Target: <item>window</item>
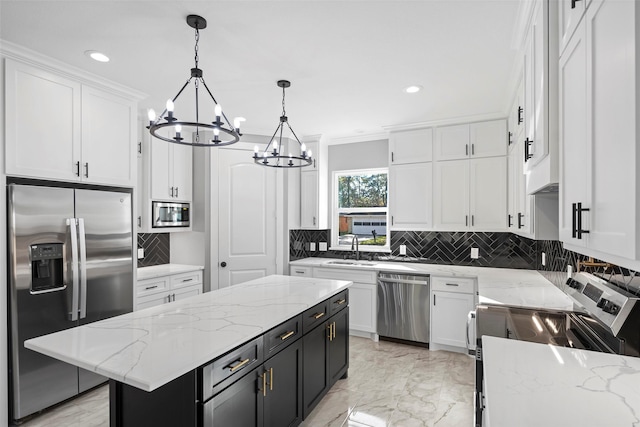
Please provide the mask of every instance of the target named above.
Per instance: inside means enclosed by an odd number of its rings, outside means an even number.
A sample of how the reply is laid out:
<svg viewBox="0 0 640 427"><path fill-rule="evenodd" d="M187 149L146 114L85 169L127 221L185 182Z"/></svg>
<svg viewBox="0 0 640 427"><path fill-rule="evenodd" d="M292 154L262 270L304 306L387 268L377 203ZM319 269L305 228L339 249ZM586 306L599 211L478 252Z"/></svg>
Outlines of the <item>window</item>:
<svg viewBox="0 0 640 427"><path fill-rule="evenodd" d="M387 217L388 213L387 200L388 187L387 180L387 168L383 169L374 169L334 172L333 176L334 184L333 222L332 227L332 246L341 249L351 249L354 236L357 236L361 249L373 250L378 249L389 250L388 240Z"/></svg>

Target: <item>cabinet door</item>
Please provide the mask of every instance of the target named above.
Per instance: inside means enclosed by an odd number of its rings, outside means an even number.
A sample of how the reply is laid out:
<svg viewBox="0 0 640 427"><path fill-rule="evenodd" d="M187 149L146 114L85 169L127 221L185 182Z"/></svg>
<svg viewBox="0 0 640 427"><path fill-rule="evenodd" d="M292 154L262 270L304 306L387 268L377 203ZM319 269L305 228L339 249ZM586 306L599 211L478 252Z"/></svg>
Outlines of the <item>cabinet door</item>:
<svg viewBox="0 0 640 427"><path fill-rule="evenodd" d="M527 135L532 142L529 148L530 159L526 162L529 170L549 154L549 144L548 135L546 131L549 94L547 88L548 84L548 38L547 31L548 25L547 21L548 5L546 1L537 1L536 10L530 30L529 56L530 62L528 69L530 73L529 92L530 99L527 103L529 109L527 113L530 126L531 126Z"/></svg>
<svg viewBox="0 0 640 427"><path fill-rule="evenodd" d="M474 159L470 160L469 174L470 196L470 224L472 228L484 231L502 231L507 229L507 188L506 184L507 176L507 159L503 157L493 157L495 158Z"/></svg>
<svg viewBox="0 0 640 427"><path fill-rule="evenodd" d="M524 126L523 133L521 138L525 145L525 141L533 141L536 139L535 130L535 103L534 88L535 84L534 73L534 52L535 44L533 32L529 32L526 39L524 51L523 67L524 71L524 106L523 110ZM529 169L531 164L530 159L525 159L525 170ZM529 150L531 150L533 143L529 143Z"/></svg>
<svg viewBox="0 0 640 427"><path fill-rule="evenodd" d="M497 156L503 156L507 154L508 138L506 120L495 120L486 122L474 123L470 124L470 153L471 157L477 158Z"/></svg>
<svg viewBox="0 0 640 427"><path fill-rule="evenodd" d="M394 165L389 168L389 203L391 214L391 230L408 229L415 230L432 228L432 162L401 165Z"/></svg>
<svg viewBox="0 0 640 427"><path fill-rule="evenodd" d="M350 330L361 331L371 333L376 333L377 305L377 284L356 283L355 281L349 289L350 303L349 326Z"/></svg>
<svg viewBox="0 0 640 427"><path fill-rule="evenodd" d="M390 161L390 165L425 162L429 162L432 160L433 142L433 129L423 129L391 133L389 141Z"/></svg>
<svg viewBox="0 0 640 427"><path fill-rule="evenodd" d="M584 13L586 4L586 0L559 0L558 4L559 38L559 52L563 55L564 48L568 44Z"/></svg>
<svg viewBox="0 0 640 427"><path fill-rule="evenodd" d="M175 189L174 195L177 200L190 202L192 198L192 147L185 145L176 144L172 144L172 185Z"/></svg>
<svg viewBox="0 0 640 427"><path fill-rule="evenodd" d="M518 188L520 181L518 176L519 166L519 161L517 145L513 144L510 149L508 160L508 217L507 226L511 231L517 228L517 212L519 188Z"/></svg>
<svg viewBox="0 0 640 427"><path fill-rule="evenodd" d="M172 291L172 301L175 301L184 299L201 294L202 292L202 284L194 285L178 289Z"/></svg>
<svg viewBox="0 0 640 427"><path fill-rule="evenodd" d="M474 309L474 298L472 294L456 293L450 292L432 291L431 314L431 334L430 338L432 342L447 345L458 347L466 347L467 343L466 330L467 314Z"/></svg>
<svg viewBox="0 0 640 427"><path fill-rule="evenodd" d="M264 364L264 375L267 375L267 388L264 400L264 427L271 427L295 426L299 424L302 420L302 339L278 353Z"/></svg>
<svg viewBox="0 0 640 427"><path fill-rule="evenodd" d="M79 180L78 167L81 160L81 85L65 78L7 58L5 62L5 79L6 173L10 175L66 180Z"/></svg>
<svg viewBox="0 0 640 427"><path fill-rule="evenodd" d="M312 229L318 228L318 171L302 171L301 174L301 228Z"/></svg>
<svg viewBox="0 0 640 427"><path fill-rule="evenodd" d="M259 370L254 370L215 396L203 405L202 423L203 427L234 426L261 427L263 424L263 405L264 403L261 376L258 371L263 369L259 367Z"/></svg>
<svg viewBox="0 0 640 427"><path fill-rule="evenodd" d="M166 291L168 292L164 292L142 297L137 298L135 309L136 311L156 306L161 305L170 301L171 297L171 291Z"/></svg>
<svg viewBox="0 0 640 427"><path fill-rule="evenodd" d="M469 160L457 160L455 161L443 161L435 162L434 171L434 224L436 229L455 231L466 229L469 225Z"/></svg>
<svg viewBox="0 0 640 427"><path fill-rule="evenodd" d="M136 179L135 169L136 165L136 103L121 97L87 86L82 86L82 161L81 176L83 181L103 184L133 186Z"/></svg>
<svg viewBox="0 0 640 427"><path fill-rule="evenodd" d="M528 234L532 232L533 221L532 220L531 201L534 196L530 196L527 194L526 183L526 176L524 173L524 142L519 142L516 148L517 152L516 156L517 160L516 184L517 188L516 201L516 212L514 220L516 231L521 234Z"/></svg>
<svg viewBox="0 0 640 427"><path fill-rule="evenodd" d="M328 361L327 355L330 329L326 321L308 333L303 338L303 418L306 418L319 402L329 389Z"/></svg>
<svg viewBox="0 0 640 427"><path fill-rule="evenodd" d="M173 185L171 177L171 143L150 136L150 147L149 151L150 155L150 192L152 200L172 200L175 190L172 189Z"/></svg>
<svg viewBox="0 0 640 427"><path fill-rule="evenodd" d="M582 214L583 226L590 234L584 236L588 246L594 250L631 259L638 259L636 238L639 234L637 217L638 209L638 130L637 126L638 104L638 43L637 32L640 7L637 1L611 1L593 0L587 11L587 110L590 114L587 118L587 139L590 143L590 155L586 166L591 166L590 175L591 203L583 207L592 209Z"/></svg>
<svg viewBox="0 0 640 427"><path fill-rule="evenodd" d="M585 239L580 240L573 238L574 216L573 203L587 203L588 172L587 111L587 73L586 50L586 25L579 26L560 59L559 68L559 129L561 165L560 172L560 179L562 184L559 191L559 236L561 241L577 245L584 246Z"/></svg>
<svg viewBox="0 0 640 427"><path fill-rule="evenodd" d="M436 139L434 153L434 160L450 160L468 158L470 151L470 131L469 124L460 125L441 127L436 129Z"/></svg>
<svg viewBox="0 0 640 427"><path fill-rule="evenodd" d="M349 309L348 307L333 316L329 321L332 323L333 335L329 342L328 360L329 362L329 388L334 384L347 372L349 359Z"/></svg>

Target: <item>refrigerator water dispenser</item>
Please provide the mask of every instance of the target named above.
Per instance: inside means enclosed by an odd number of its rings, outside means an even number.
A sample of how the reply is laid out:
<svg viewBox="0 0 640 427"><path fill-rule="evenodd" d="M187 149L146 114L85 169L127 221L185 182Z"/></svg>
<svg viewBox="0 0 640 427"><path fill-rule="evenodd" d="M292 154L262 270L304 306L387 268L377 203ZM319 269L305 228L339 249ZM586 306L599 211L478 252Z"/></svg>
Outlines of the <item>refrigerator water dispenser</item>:
<svg viewBox="0 0 640 427"><path fill-rule="evenodd" d="M53 291L65 288L64 277L63 243L46 243L44 244L30 245L31 275L31 293L33 294Z"/></svg>

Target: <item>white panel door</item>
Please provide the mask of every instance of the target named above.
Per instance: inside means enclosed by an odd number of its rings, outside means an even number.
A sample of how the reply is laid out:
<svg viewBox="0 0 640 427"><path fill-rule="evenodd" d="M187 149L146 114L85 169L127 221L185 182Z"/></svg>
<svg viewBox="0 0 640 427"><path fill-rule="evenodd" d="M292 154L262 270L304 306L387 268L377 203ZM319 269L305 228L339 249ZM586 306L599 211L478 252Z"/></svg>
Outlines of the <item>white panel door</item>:
<svg viewBox="0 0 640 427"><path fill-rule="evenodd" d="M136 180L135 169L136 154L135 149L136 119L137 115L135 103L124 98L86 86L82 86L82 180L86 182L93 182L103 184L133 186Z"/></svg>
<svg viewBox="0 0 640 427"><path fill-rule="evenodd" d="M467 314L474 309L474 296L470 294L436 291L432 291L432 297L430 337L432 343L436 343L458 347L466 347L467 343L466 330Z"/></svg>
<svg viewBox="0 0 640 427"><path fill-rule="evenodd" d="M171 187L173 186L171 177L170 160L171 147L172 143L150 136L150 189L151 199L156 200L172 200L172 194Z"/></svg>
<svg viewBox="0 0 640 427"><path fill-rule="evenodd" d="M507 157L495 157L493 158L475 159L469 160L470 210L470 224L472 228L484 231L503 231L507 229Z"/></svg>
<svg viewBox="0 0 640 427"><path fill-rule="evenodd" d="M306 229L318 229L318 209L319 203L318 199L319 195L318 188L318 171L302 171L300 174L301 179L300 194L300 214L301 228Z"/></svg>
<svg viewBox="0 0 640 427"><path fill-rule="evenodd" d="M391 217L391 230L408 229L429 229L433 226L432 217L432 208L433 204L432 195L432 162L398 165L394 165L389 168L389 202Z"/></svg>
<svg viewBox="0 0 640 427"><path fill-rule="evenodd" d="M507 130L507 125L505 120L497 120L493 121L474 123L470 124L470 155L475 158L497 156L503 156L507 154L508 139Z"/></svg>
<svg viewBox="0 0 640 427"><path fill-rule="evenodd" d="M219 150L218 174L219 178L218 257L218 287L223 288L276 273L276 169L256 165L252 158L253 151L224 148Z"/></svg>
<svg viewBox="0 0 640 427"><path fill-rule="evenodd" d="M433 128L423 129L391 133L389 140L390 164L400 164L424 162L428 162L432 160L433 142Z"/></svg>
<svg viewBox="0 0 640 427"><path fill-rule="evenodd" d="M434 160L448 160L468 158L470 150L469 144L470 138L469 124L464 124L460 125L441 127L436 129L436 139L434 151Z"/></svg>
<svg viewBox="0 0 640 427"><path fill-rule="evenodd" d="M434 171L434 201L433 205L434 215L434 227L441 230L458 231L467 229L469 225L469 160L456 160L454 161L443 161L435 162Z"/></svg>
<svg viewBox="0 0 640 427"><path fill-rule="evenodd" d="M5 59L6 174L13 175L75 181L80 179L78 171L81 153L81 85L65 78L13 60Z"/></svg>

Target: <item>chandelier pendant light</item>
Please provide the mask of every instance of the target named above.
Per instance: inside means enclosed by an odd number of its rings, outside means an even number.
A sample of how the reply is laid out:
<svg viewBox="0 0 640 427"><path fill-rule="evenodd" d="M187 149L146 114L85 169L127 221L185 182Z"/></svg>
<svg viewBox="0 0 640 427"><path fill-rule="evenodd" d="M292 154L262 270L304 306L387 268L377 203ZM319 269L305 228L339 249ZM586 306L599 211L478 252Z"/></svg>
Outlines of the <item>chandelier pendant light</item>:
<svg viewBox="0 0 640 427"><path fill-rule="evenodd" d="M270 167L283 168L304 167L312 164L312 152L306 150L306 145L299 140L289 123L285 108L285 89L291 86L290 82L286 80L279 80L276 85L282 89L282 114L278 125L269 143L261 153L257 145L254 149L254 162L257 164ZM286 151L283 142L283 134L285 123L298 145L295 149L295 154L291 151Z"/></svg>
<svg viewBox="0 0 640 427"><path fill-rule="evenodd" d="M240 118L235 118L233 124L228 119L205 82L203 76L203 71L198 67L199 57L198 47L199 37L199 30L206 28L207 24L205 19L197 15L189 15L186 20L187 24L195 30L195 67L191 68L190 77L173 98L168 100L164 111L157 118L153 109L148 110L149 123L147 127L153 136L162 140L173 143L195 146L217 147L229 145L238 142L241 135L240 130ZM178 98L192 81L195 91L195 120L183 121L178 119L175 114L175 105ZM213 104L213 120L200 122L200 86L204 87ZM187 139L182 135L192 135ZM204 131L212 131L213 137L210 132L205 133Z"/></svg>

